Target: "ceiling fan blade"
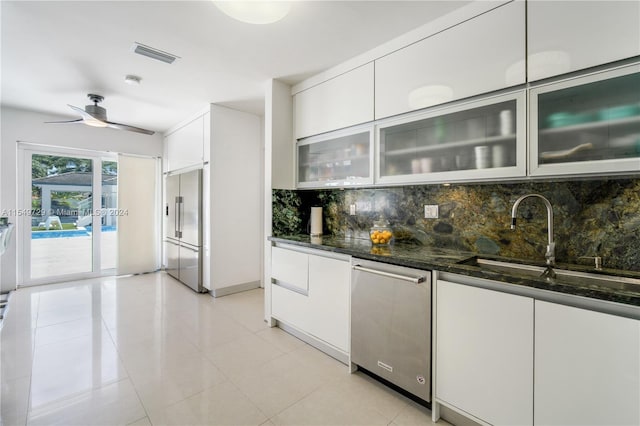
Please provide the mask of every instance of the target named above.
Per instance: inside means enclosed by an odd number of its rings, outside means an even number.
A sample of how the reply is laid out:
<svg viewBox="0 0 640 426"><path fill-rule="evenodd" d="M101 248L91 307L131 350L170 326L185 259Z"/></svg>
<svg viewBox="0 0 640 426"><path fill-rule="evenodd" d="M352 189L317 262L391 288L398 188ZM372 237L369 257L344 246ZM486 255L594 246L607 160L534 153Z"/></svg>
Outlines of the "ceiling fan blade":
<svg viewBox="0 0 640 426"><path fill-rule="evenodd" d="M87 113L84 109L76 107L72 105L68 104L69 107L83 117L83 119L87 119L96 120L97 118L92 116L91 114Z"/></svg>
<svg viewBox="0 0 640 426"><path fill-rule="evenodd" d="M125 130L144 134L148 135L152 135L156 132L153 131L137 127L108 121L106 121L107 125L112 128L121 130Z"/></svg>
<svg viewBox="0 0 640 426"><path fill-rule="evenodd" d="M82 118L78 119L65 121L51 121L45 122L43 123L50 124L64 124L79 123L83 122L83 119Z"/></svg>

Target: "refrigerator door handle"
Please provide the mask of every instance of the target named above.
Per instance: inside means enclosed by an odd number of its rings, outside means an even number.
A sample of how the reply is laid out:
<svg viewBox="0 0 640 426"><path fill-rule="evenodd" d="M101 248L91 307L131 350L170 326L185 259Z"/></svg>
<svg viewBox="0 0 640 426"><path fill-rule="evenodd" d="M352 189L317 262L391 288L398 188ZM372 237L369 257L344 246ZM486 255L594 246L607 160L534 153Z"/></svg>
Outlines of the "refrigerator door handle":
<svg viewBox="0 0 640 426"><path fill-rule="evenodd" d="M174 202L174 234L175 238L180 238L180 220L179 215L180 217L179 202L179 198L180 197L176 196Z"/></svg>
<svg viewBox="0 0 640 426"><path fill-rule="evenodd" d="M179 196L178 198L179 210L179 228L180 238L182 238L184 221L184 200L183 196Z"/></svg>

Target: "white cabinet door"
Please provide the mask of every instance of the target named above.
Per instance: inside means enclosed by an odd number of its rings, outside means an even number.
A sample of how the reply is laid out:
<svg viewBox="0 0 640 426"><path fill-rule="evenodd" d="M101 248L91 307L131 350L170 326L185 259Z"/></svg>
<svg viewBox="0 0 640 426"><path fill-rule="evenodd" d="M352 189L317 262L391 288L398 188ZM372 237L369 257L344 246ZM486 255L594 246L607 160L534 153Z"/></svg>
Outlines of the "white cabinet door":
<svg viewBox="0 0 640 426"><path fill-rule="evenodd" d="M525 1L514 1L434 35L375 61L375 119L382 118L516 85L525 83Z"/></svg>
<svg viewBox="0 0 640 426"><path fill-rule="evenodd" d="M371 121L374 117L373 109L374 103L374 63L369 63L353 70L296 94L294 98L295 126L295 135L297 139L346 127Z"/></svg>
<svg viewBox="0 0 640 426"><path fill-rule="evenodd" d="M369 125L358 126L304 139L296 144L298 172L297 170L297 188L328 187L340 187L373 184L373 126Z"/></svg>
<svg viewBox="0 0 640 426"><path fill-rule="evenodd" d="M532 425L533 418L533 299L439 280L436 285L436 389L435 394L436 398L493 425Z"/></svg>
<svg viewBox="0 0 640 426"><path fill-rule="evenodd" d="M167 157L168 171L172 171L195 165L200 165L203 163L204 125L204 117L201 116L170 134L166 136L165 141L167 145Z"/></svg>
<svg viewBox="0 0 640 426"><path fill-rule="evenodd" d="M532 81L640 55L640 2L636 0L630 1L614 1L610 0L592 1L528 1L528 80Z"/></svg>
<svg viewBox="0 0 640 426"><path fill-rule="evenodd" d="M349 352L350 306L350 280L351 270L349 261L333 259L321 256L309 255L310 299L312 304L308 313L310 317L309 332L324 341L347 353Z"/></svg>
<svg viewBox="0 0 640 426"><path fill-rule="evenodd" d="M527 155L525 90L519 90L512 93L427 110L381 121L378 125L376 179L377 184L400 184L430 182L444 182L495 179L526 176L526 161Z"/></svg>
<svg viewBox="0 0 640 426"><path fill-rule="evenodd" d="M292 288L300 291L304 293L308 293L309 259L308 254L292 250L285 249L278 247L272 247L272 263L271 276L283 286Z"/></svg>
<svg viewBox="0 0 640 426"><path fill-rule="evenodd" d="M539 425L640 425L640 321L536 300L535 305L535 423Z"/></svg>
<svg viewBox="0 0 640 426"><path fill-rule="evenodd" d="M582 175L636 173L640 172L640 64L633 64L540 85L529 90L530 110L529 175L536 176Z"/></svg>

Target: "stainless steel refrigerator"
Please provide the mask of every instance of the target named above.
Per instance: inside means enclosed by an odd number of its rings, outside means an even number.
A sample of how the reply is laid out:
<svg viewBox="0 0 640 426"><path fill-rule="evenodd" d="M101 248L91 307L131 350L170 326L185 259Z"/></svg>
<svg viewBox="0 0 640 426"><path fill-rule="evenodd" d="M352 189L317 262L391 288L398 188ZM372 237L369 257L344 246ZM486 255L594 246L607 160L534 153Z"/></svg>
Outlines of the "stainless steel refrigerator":
<svg viewBox="0 0 640 426"><path fill-rule="evenodd" d="M203 286L202 269L202 170L195 170L189 172L167 175L165 180L166 196L166 203L164 211L164 246L166 263L165 268L166 272L197 292L207 292Z"/></svg>

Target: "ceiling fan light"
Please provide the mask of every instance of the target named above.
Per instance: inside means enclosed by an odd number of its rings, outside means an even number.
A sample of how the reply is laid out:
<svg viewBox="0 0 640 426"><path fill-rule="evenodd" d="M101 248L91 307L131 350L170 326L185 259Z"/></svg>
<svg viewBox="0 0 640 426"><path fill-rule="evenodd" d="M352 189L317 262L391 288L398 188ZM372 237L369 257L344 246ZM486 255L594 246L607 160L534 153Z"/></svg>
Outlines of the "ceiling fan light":
<svg viewBox="0 0 640 426"><path fill-rule="evenodd" d="M108 124L102 121L94 119L85 119L83 120L85 124L94 127L106 127L109 125Z"/></svg>
<svg viewBox="0 0 640 426"><path fill-rule="evenodd" d="M268 24L276 22L284 18L289 13L291 5L289 1L266 1L262 0L242 1L214 1L214 5L223 12L229 16L242 22L253 24Z"/></svg>

